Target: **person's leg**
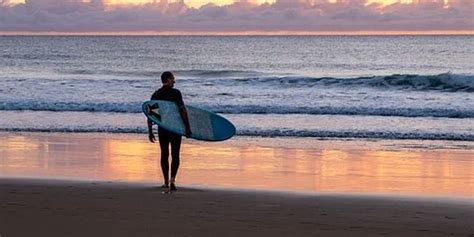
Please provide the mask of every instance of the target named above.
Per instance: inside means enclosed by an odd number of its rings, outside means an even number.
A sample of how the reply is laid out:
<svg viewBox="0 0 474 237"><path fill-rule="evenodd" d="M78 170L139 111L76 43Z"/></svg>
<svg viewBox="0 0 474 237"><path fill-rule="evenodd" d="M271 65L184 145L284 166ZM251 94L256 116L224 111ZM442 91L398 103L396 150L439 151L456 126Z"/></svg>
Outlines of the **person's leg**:
<svg viewBox="0 0 474 237"><path fill-rule="evenodd" d="M159 134L159 139L161 154L161 158L160 162L164 180L164 185L167 187L169 183L169 164L168 160L169 154L169 146L170 140L168 134L165 132L160 131Z"/></svg>
<svg viewBox="0 0 474 237"><path fill-rule="evenodd" d="M172 158L171 167L171 174L170 187L175 190L176 190L175 183L175 179L179 168L180 162L180 149L182 137L180 136L173 136L171 140L171 154Z"/></svg>

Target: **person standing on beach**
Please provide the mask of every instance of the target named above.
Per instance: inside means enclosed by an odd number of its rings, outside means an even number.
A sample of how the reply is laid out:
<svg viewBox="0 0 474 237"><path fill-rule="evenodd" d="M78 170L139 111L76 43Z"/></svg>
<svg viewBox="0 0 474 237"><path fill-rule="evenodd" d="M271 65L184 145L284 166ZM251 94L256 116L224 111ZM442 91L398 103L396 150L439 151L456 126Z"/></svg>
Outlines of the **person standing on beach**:
<svg viewBox="0 0 474 237"><path fill-rule="evenodd" d="M181 136L170 132L160 127L158 129L158 135L161 152L161 162L160 162L164 180L163 188L168 188L172 191L177 191L175 181L180 162L180 156ZM191 131L187 111L183 101L181 92L174 88L175 78L172 72L166 71L161 74L162 87L154 92L150 100L163 100L175 102L178 107L185 126L185 136L188 137L191 135ZM156 141L152 128L153 122L148 118L148 129L149 141L153 143ZM169 164L168 160L169 154L169 146L171 143L171 154L172 158L171 167L171 180L169 177Z"/></svg>

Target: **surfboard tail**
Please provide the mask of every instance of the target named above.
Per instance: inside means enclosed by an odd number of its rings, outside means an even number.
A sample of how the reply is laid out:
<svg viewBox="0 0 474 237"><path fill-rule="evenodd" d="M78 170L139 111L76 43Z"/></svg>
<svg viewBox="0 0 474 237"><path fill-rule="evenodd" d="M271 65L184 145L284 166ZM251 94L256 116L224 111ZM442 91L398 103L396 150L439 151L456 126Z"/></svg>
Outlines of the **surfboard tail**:
<svg viewBox="0 0 474 237"><path fill-rule="evenodd" d="M147 107L147 113L154 116L159 120L161 121L161 116L159 112L159 106L157 104L153 104L153 105L148 104Z"/></svg>

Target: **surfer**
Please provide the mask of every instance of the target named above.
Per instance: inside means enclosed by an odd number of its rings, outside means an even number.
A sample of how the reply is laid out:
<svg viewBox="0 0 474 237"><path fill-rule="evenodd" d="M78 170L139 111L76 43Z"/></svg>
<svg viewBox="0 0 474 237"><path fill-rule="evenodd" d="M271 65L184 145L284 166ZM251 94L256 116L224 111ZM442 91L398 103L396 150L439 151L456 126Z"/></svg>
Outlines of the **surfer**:
<svg viewBox="0 0 474 237"><path fill-rule="evenodd" d="M158 135L161 152L161 162L160 162L164 180L163 188L168 188L172 191L177 190L175 183L175 181L180 162L180 156L181 136L170 132L158 126ZM172 72L166 71L161 74L162 87L154 92L150 100L163 100L175 102L178 107L185 126L185 136L188 137L191 135L191 131L187 111L183 101L181 92L177 89L174 88L175 78ZM156 140L152 130L152 121L148 118L148 133L150 142L154 143ZM168 160L169 154L169 146L171 143L171 155L172 159L171 166L171 178L169 178L169 164Z"/></svg>

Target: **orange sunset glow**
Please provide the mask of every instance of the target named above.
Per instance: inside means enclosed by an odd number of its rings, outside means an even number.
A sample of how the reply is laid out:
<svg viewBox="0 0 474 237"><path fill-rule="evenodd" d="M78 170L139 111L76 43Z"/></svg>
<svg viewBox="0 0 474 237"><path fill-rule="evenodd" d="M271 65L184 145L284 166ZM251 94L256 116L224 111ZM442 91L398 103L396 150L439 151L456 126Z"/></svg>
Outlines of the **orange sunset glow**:
<svg viewBox="0 0 474 237"><path fill-rule="evenodd" d="M184 1L187 6L197 8L201 7L207 4L215 4L220 6L234 4L232 3L244 2L253 4L257 5L266 4L274 4L277 0L104 0L103 2L107 5L130 5L128 4L136 5L152 3L160 3L160 1L164 2L173 3ZM424 2L423 0L366 0L366 5L376 3L384 5L388 5L396 3L409 4ZM329 3L341 3L348 2L347 0L328 0ZM18 4L25 3L25 0L11 0L10 3L13 4ZM425 2L438 2L442 1L445 5L449 4L450 0L443 0L437 1L429 0ZM307 2L311 4L314 4L318 1L310 0L299 0L302 2ZM89 0L84 0L84 2L89 2Z"/></svg>
<svg viewBox="0 0 474 237"><path fill-rule="evenodd" d="M0 35L28 34L59 35L63 34L86 35L208 35L365 35L381 34L385 35L462 34L473 34L474 30L472 8L474 2L463 0L25 0L1 0L0 7L2 18L0 22Z"/></svg>

